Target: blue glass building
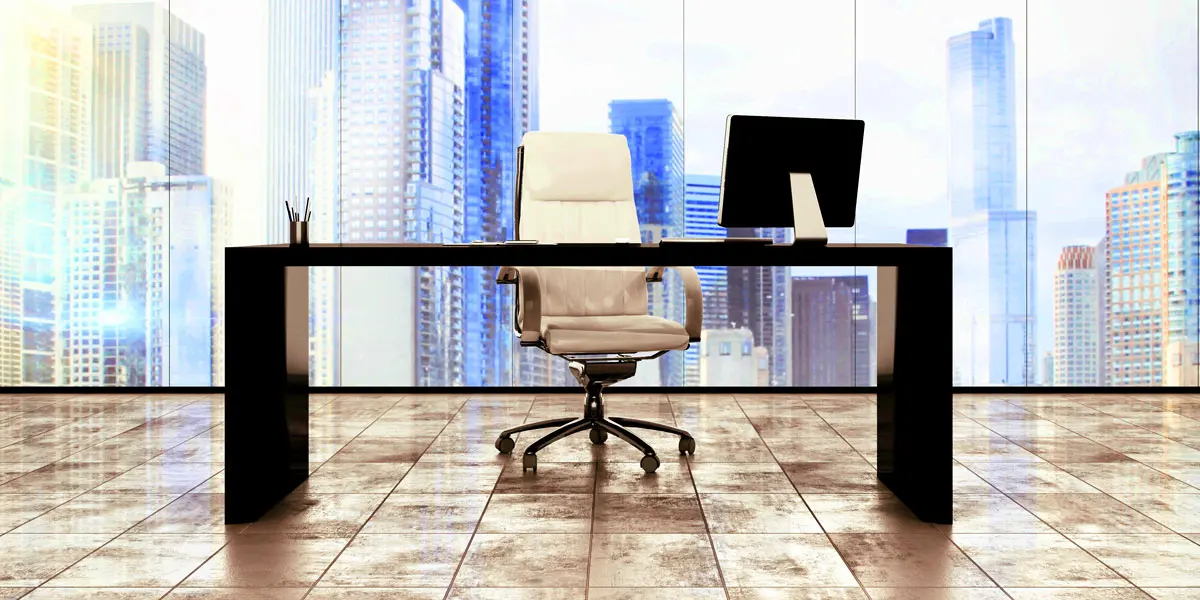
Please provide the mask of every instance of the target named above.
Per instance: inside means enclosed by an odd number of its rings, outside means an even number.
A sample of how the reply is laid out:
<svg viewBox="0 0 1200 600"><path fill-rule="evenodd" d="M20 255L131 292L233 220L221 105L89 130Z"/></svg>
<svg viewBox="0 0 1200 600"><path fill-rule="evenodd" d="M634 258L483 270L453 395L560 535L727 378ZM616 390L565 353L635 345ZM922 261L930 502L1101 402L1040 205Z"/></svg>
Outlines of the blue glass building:
<svg viewBox="0 0 1200 600"><path fill-rule="evenodd" d="M717 224L717 218L720 190L720 177L712 175L685 175L684 227L685 237L720 238L726 236L726 229ZM696 265L696 269L701 283L704 310L703 330L728 328L727 271L726 266ZM688 386L700 385L699 361L699 345L694 345L685 352L685 381Z"/></svg>
<svg viewBox="0 0 1200 600"><path fill-rule="evenodd" d="M948 230L943 228L941 229L908 229L906 232L906 244L929 246L943 247L948 245Z"/></svg>
<svg viewBox="0 0 1200 600"><path fill-rule="evenodd" d="M954 311L954 356L955 382L961 385L1027 385L1035 383L1036 329L1035 305L1036 215L1018 204L1014 50L1011 19L997 18L982 21L977 29L948 39L949 200L951 212L950 243L955 249Z"/></svg>
<svg viewBox="0 0 1200 600"><path fill-rule="evenodd" d="M625 135L630 149L635 198L643 242L653 242L666 237L682 237L685 228L682 124L672 103L665 99L645 100L615 100L609 103L610 133ZM681 281L673 273L663 284L651 286L649 301L652 314L681 321L685 312L685 299ZM663 385L680 386L684 384L684 367L682 354L672 352L660 358Z"/></svg>
<svg viewBox="0 0 1200 600"><path fill-rule="evenodd" d="M465 98L467 123L466 160L465 240L503 241L514 239L513 218L515 150L525 132L536 129L536 80L531 76L536 69L536 37L531 30L536 4L530 0L461 0L466 16L465 56L466 74ZM494 268L467 268L464 281L465 307L465 372L467 385L512 385L513 381L515 341L511 326L512 286L496 285ZM517 368L519 383L525 385L545 383L543 374Z"/></svg>
<svg viewBox="0 0 1200 600"><path fill-rule="evenodd" d="M1200 131L1188 131L1176 134L1176 151L1167 156L1168 298L1167 343L1200 343Z"/></svg>

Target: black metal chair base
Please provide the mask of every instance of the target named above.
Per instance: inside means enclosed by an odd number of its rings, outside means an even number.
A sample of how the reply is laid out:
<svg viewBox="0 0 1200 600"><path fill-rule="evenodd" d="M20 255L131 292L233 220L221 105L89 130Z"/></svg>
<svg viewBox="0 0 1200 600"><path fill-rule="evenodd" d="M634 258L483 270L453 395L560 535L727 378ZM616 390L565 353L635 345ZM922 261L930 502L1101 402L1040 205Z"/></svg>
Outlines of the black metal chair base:
<svg viewBox="0 0 1200 600"><path fill-rule="evenodd" d="M552 427L556 429L528 446L524 452L523 461L523 470L537 470L537 452L555 442L571 435L589 430L591 441L595 444L603 444L611 433L643 453L641 467L648 473L654 473L660 464L654 449L628 428L638 428L680 435L679 450L681 454L695 454L695 440L687 431L663 424L620 417L593 416L578 418L558 418L521 425L504 431L500 434L495 444L500 453L510 453L516 446L511 436L516 433Z"/></svg>

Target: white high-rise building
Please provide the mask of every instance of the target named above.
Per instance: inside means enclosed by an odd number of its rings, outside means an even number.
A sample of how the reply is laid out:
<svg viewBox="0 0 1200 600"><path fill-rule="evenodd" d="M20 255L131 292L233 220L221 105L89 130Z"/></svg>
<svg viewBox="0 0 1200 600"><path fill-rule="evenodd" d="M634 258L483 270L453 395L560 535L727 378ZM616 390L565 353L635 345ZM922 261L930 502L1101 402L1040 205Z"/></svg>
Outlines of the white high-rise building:
<svg viewBox="0 0 1200 600"><path fill-rule="evenodd" d="M747 328L703 330L701 334L700 351L700 386L748 387L769 385L770 366L766 348L754 346L754 337L752 332Z"/></svg>
<svg viewBox="0 0 1200 600"><path fill-rule="evenodd" d="M120 177L125 164L130 161L151 161L166 165L168 175L202 175L205 171L206 91L205 36L170 11L169 3L161 0L143 0L118 3L100 3L75 6L71 14L94 28L96 77L90 81L96 101L92 119L97 177Z"/></svg>
<svg viewBox="0 0 1200 600"><path fill-rule="evenodd" d="M0 300L8 304L0 313L8 315L2 329L12 331L14 320L21 337L18 349L13 350L11 334L3 334L2 379L28 385L52 385L62 382L60 313L65 310L60 297L59 211L57 195L88 180L91 166L89 137L92 112L93 36L89 26L37 0L7 0L0 3L0 127L0 213L17 239L0 243Z"/></svg>
<svg viewBox="0 0 1200 600"><path fill-rule="evenodd" d="M453 0L411 0L402 12L394 2L343 3L340 58L341 88L341 241L353 243L462 242L465 224L465 26L463 9ZM346 267L342 269L341 351L342 384L351 385L461 385L464 381L464 269L453 267L406 267L372 268Z"/></svg>
<svg viewBox="0 0 1200 600"><path fill-rule="evenodd" d="M1102 324L1097 304L1100 296L1095 261L1095 246L1066 246L1061 252L1054 280L1054 316L1053 385L1095 387L1102 384L1101 342Z"/></svg>

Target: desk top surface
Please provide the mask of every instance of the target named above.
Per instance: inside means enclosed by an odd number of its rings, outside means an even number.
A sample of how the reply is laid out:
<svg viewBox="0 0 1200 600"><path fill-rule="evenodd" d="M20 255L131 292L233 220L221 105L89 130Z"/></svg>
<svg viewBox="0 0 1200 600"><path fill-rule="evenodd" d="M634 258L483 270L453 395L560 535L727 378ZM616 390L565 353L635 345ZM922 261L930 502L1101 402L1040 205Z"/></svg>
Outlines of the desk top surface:
<svg viewBox="0 0 1200 600"><path fill-rule="evenodd" d="M780 244L764 245L744 243L701 243L645 244L431 244L413 243L391 244L314 244L307 247L286 245L240 246L226 248L227 268L286 266L490 266L511 265L564 266L671 266L676 265L727 266L884 266L926 265L950 268L952 248L895 244L830 244L825 246Z"/></svg>

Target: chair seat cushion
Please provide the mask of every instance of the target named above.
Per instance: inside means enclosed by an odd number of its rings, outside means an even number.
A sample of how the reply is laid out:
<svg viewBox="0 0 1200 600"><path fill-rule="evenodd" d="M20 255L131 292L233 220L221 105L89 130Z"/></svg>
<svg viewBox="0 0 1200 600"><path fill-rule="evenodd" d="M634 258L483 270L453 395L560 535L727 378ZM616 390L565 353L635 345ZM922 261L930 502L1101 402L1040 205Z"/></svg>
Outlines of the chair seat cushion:
<svg viewBox="0 0 1200 600"><path fill-rule="evenodd" d="M689 344L689 337L684 326L674 321L650 315L621 315L617 316L543 316L541 322L541 336L550 354L612 354L686 349Z"/></svg>

